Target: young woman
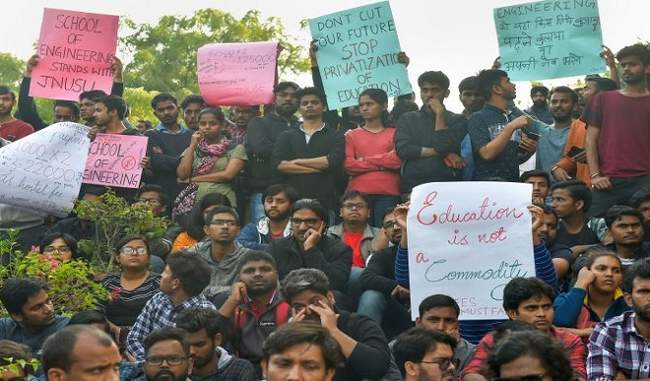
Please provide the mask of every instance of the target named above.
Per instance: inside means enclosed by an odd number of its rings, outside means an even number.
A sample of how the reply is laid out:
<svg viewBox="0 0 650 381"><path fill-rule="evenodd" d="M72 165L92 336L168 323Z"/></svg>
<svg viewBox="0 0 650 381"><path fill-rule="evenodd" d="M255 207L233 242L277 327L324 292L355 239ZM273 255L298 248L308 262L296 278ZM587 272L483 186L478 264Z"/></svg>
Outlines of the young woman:
<svg viewBox="0 0 650 381"><path fill-rule="evenodd" d="M68 234L56 232L53 232L45 235L41 241L39 248L41 254L54 256L62 262L68 262L74 259L80 259L80 256L77 251L77 242L75 238Z"/></svg>
<svg viewBox="0 0 650 381"><path fill-rule="evenodd" d="M555 315L554 324L561 327L571 328L574 333L583 338L588 338L595 324L619 315L631 308L625 302L620 288L623 278L623 267L621 261L615 253L603 250L589 252L585 266L579 271L575 285L566 293L558 295L554 302Z"/></svg>
<svg viewBox="0 0 650 381"><path fill-rule="evenodd" d="M227 197L233 207L236 207L236 197L232 182L244 166L247 157L244 146L240 144L234 146L225 128L225 117L222 111L216 108L206 108L199 113L199 130L192 135L190 145L183 154L181 161L177 169L177 175L180 181L188 181L189 185L180 193L175 202L174 211L174 216L180 215L190 212L195 202L209 193L219 193Z"/></svg>
<svg viewBox="0 0 650 381"><path fill-rule="evenodd" d="M400 201L399 178L400 161L395 150L394 140L395 130L388 125L388 96L382 89L367 89L359 96L359 109L364 122L359 128L346 132L345 158L344 165L346 171L350 176L348 191L354 190L367 194L370 200L371 218L370 223L377 228L382 225L384 213L388 208L393 207Z"/></svg>

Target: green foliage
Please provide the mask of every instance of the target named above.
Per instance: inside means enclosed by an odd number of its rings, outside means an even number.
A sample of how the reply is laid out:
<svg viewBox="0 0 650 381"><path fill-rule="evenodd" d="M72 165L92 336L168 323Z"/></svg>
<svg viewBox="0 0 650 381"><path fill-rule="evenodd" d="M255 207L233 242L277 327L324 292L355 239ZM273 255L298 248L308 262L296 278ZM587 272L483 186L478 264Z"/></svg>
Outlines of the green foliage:
<svg viewBox="0 0 650 381"><path fill-rule="evenodd" d="M95 202L79 200L74 208L75 213L81 218L95 223L95 237L94 241L82 240L78 243L80 251L92 258L92 262L107 272L112 270L116 243L123 237L129 235L142 235L148 240L163 236L166 232L168 222L166 218L155 217L145 205L137 204L130 205L122 198L110 191L100 197L101 202Z"/></svg>
<svg viewBox="0 0 650 381"><path fill-rule="evenodd" d="M258 10L249 10L239 21L229 13L216 9L197 10L192 16L164 16L155 24L138 24L127 18L123 24L134 32L120 38L124 49L133 56L133 61L125 67L125 82L131 86L176 94L180 99L183 95L199 92L196 73L196 57L197 49L206 43L226 42L280 41L284 49L279 58L278 66L281 72L303 72L309 69L309 63L303 48L286 34L279 18L273 17L262 20Z"/></svg>
<svg viewBox="0 0 650 381"><path fill-rule="evenodd" d="M25 62L9 53L0 53L0 84L5 85L16 91L18 90L25 66Z"/></svg>
<svg viewBox="0 0 650 381"><path fill-rule="evenodd" d="M148 91L141 87L135 88L127 87L124 91L124 98L129 107L130 113L129 120L134 126L138 120L148 120L155 126L157 123L157 119L154 114L150 104L151 100L159 92L155 91Z"/></svg>
<svg viewBox="0 0 650 381"><path fill-rule="evenodd" d="M0 373L11 372L16 375L27 374L33 374L40 366L40 362L38 359L34 358L28 360L22 359L15 359L12 357L2 357L1 362L6 365L0 366Z"/></svg>

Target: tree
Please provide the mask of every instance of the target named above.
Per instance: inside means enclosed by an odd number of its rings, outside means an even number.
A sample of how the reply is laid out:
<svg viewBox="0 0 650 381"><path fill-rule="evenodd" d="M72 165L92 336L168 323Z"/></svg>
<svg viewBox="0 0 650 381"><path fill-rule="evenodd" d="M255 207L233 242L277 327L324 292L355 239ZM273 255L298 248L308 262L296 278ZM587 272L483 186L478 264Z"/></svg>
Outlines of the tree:
<svg viewBox="0 0 650 381"><path fill-rule="evenodd" d="M261 21L259 10L249 10L239 21L229 13L216 9L203 9L195 12L194 16L163 16L156 24L138 24L127 18L123 24L134 32L121 38L123 49L134 58L125 68L125 82L130 86L176 94L179 98L188 93L199 93L196 73L197 49L206 44L220 42L279 41L284 49L279 58L278 66L281 73L290 71L296 73L306 71L309 67L308 59L303 54L303 47L294 44L294 39L287 35L279 19L274 16Z"/></svg>
<svg viewBox="0 0 650 381"><path fill-rule="evenodd" d="M154 114L151 105L151 101L158 92L156 91L148 91L141 87L136 88L130 87L125 87L123 96L125 101L129 107L130 114L128 118L133 125L137 124L137 120L148 120L155 126L157 123L157 119Z"/></svg>
<svg viewBox="0 0 650 381"><path fill-rule="evenodd" d="M16 57L9 53L0 53L0 84L5 85L11 88L12 90L17 91L21 80L25 65L25 62Z"/></svg>

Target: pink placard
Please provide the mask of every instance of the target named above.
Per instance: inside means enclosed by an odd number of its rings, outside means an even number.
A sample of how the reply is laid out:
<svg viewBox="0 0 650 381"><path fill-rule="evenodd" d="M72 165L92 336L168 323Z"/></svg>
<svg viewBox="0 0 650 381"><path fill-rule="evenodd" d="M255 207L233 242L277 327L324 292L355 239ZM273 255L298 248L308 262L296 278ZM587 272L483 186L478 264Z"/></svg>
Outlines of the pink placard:
<svg viewBox="0 0 650 381"><path fill-rule="evenodd" d="M148 137L113 134L97 134L95 139L90 145L88 157L83 177L83 183L128 188L139 188L142 172L141 161L146 154Z"/></svg>
<svg viewBox="0 0 650 381"><path fill-rule="evenodd" d="M197 59L197 74L201 94L209 105L251 105L268 104L272 102L277 60L277 42L255 42L253 43L218 43L205 45L198 50Z"/></svg>
<svg viewBox="0 0 650 381"><path fill-rule="evenodd" d="M42 23L40 36L36 53L41 57L39 64L33 70L29 93L31 96L55 99L78 101L78 97L81 92L92 90L102 90L110 94L113 79L111 69L117 45L118 16L87 13L64 10L45 8Z"/></svg>

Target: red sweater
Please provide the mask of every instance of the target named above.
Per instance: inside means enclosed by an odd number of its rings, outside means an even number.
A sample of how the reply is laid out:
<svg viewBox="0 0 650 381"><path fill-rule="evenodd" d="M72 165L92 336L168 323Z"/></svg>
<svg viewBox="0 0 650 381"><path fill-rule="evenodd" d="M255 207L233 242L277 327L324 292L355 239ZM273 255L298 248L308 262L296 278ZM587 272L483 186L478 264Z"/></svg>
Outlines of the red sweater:
<svg viewBox="0 0 650 381"><path fill-rule="evenodd" d="M369 194L400 196L399 185L399 169L401 164L396 152L394 142L395 128L386 128L378 133L369 132L362 127L346 132L345 157L344 166L347 173L351 176L348 187L348 191L353 190Z"/></svg>
<svg viewBox="0 0 650 381"><path fill-rule="evenodd" d="M7 140L11 141L15 141L24 137L34 132L33 127L29 124L17 119L9 122L0 123L0 137Z"/></svg>

